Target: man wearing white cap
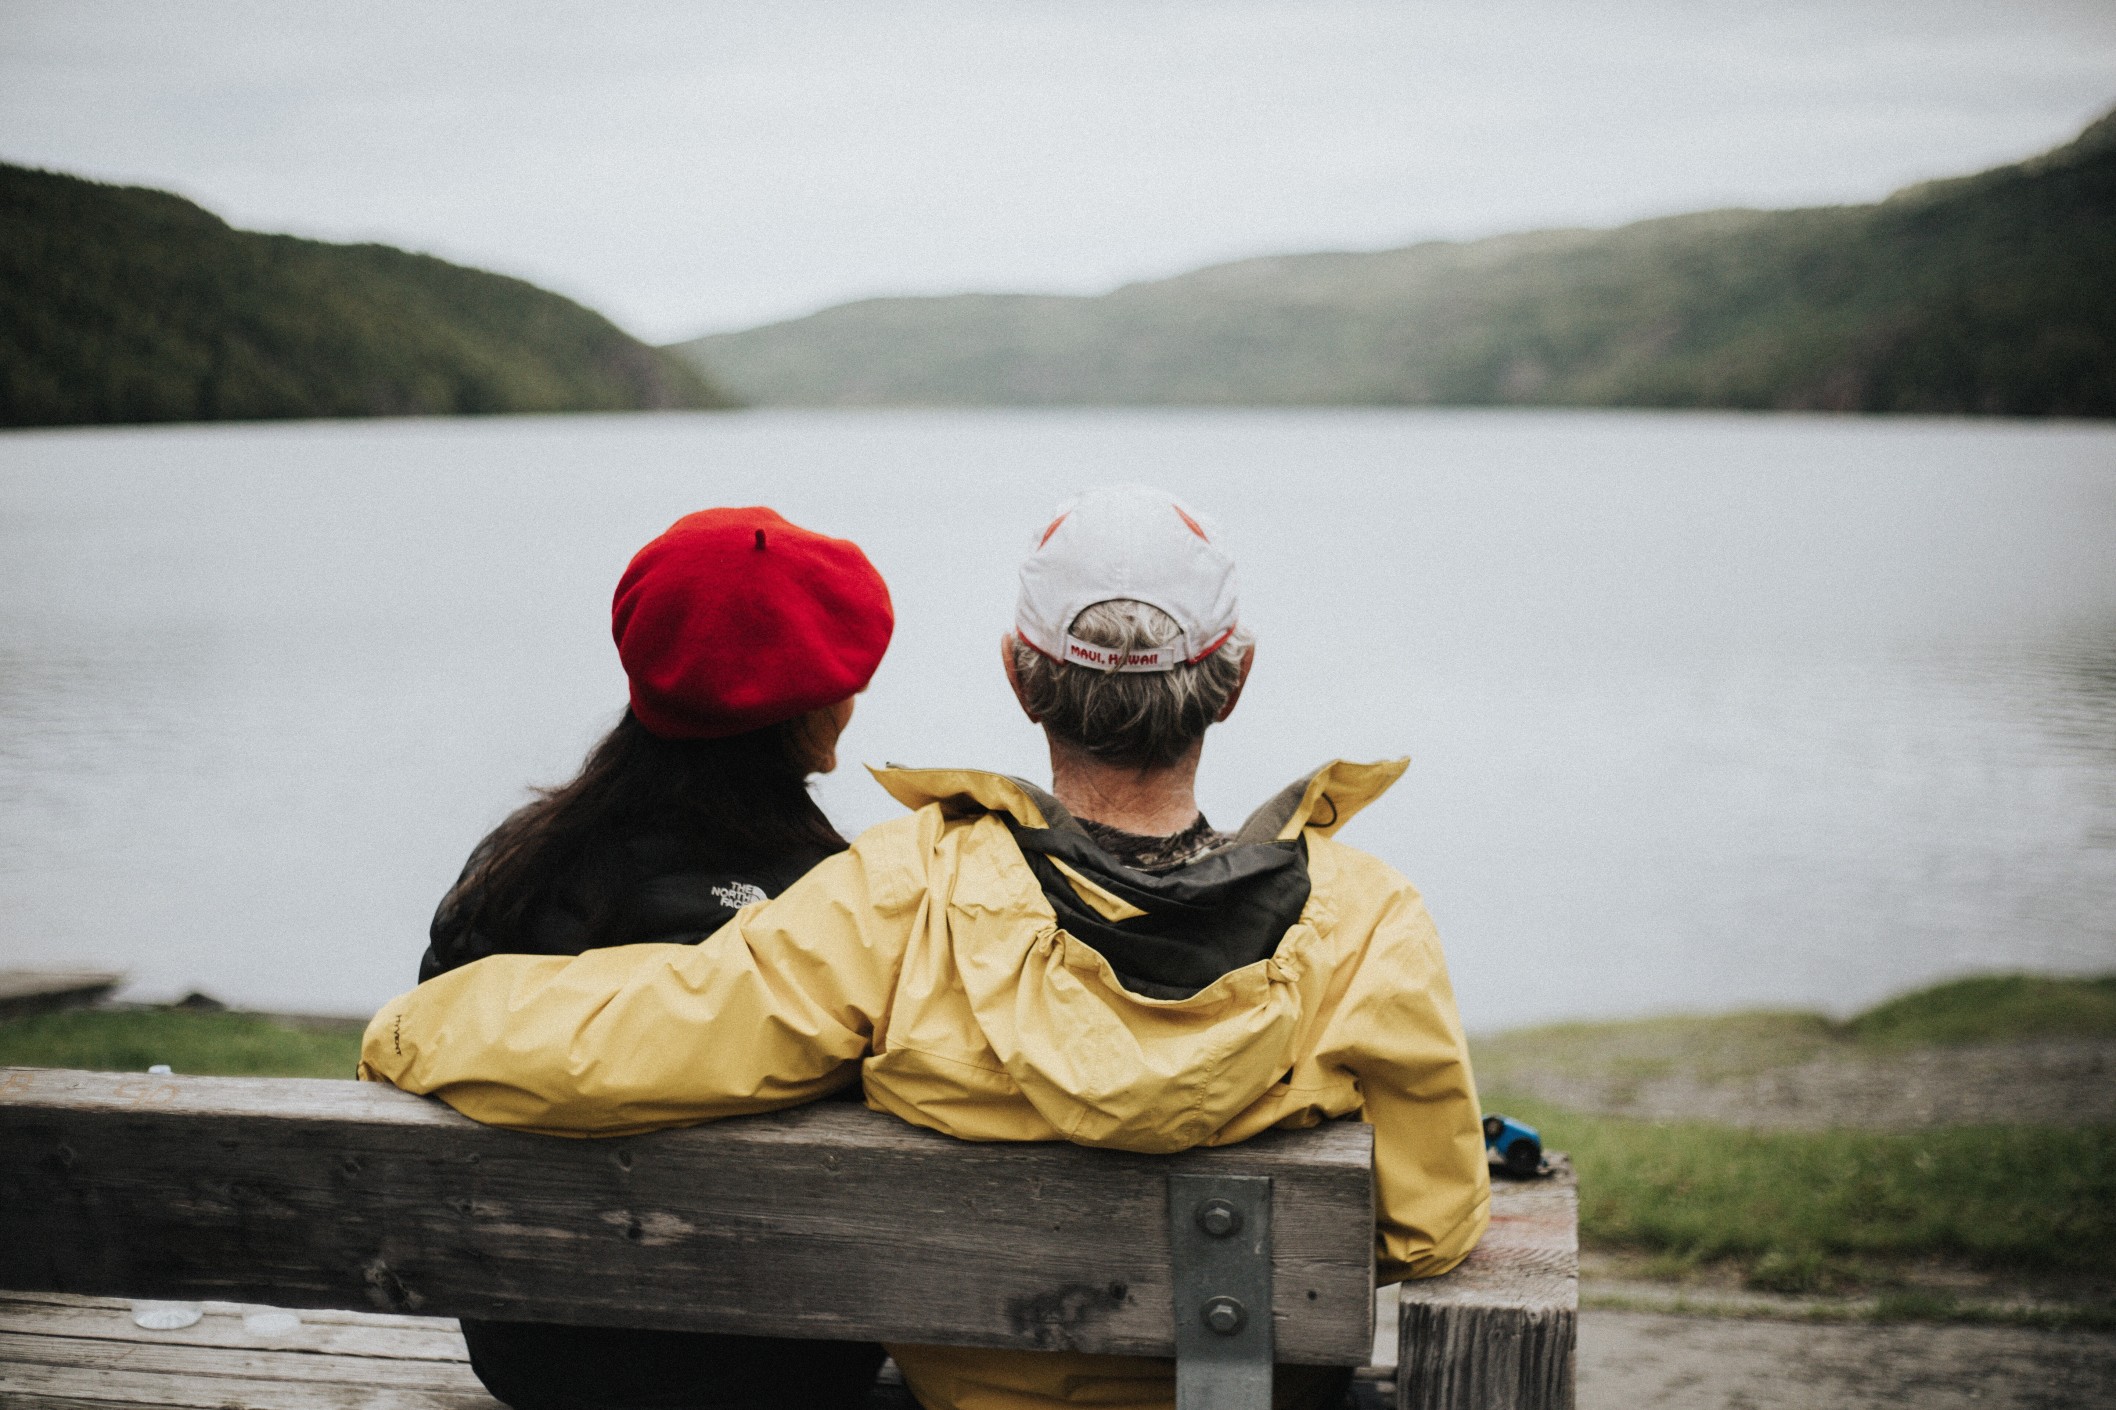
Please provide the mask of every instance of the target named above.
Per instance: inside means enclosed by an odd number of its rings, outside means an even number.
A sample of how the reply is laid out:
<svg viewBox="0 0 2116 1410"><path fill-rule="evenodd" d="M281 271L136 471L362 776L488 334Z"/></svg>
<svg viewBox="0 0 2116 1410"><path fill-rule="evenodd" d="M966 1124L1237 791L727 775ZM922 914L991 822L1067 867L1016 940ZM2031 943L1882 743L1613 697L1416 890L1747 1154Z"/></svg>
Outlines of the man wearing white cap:
<svg viewBox="0 0 2116 1410"><path fill-rule="evenodd" d="M1195 804L1194 781L1205 732L1234 709L1254 659L1254 643L1239 627L1235 563L1196 516L1169 496L1144 487L1122 485L1063 504L1021 567L1015 631L1003 641L1003 668L1030 721L1044 725L1051 753L1054 792L1095 840L1121 860L1153 872L1164 871L1229 840L1208 826Z"/></svg>
<svg viewBox="0 0 2116 1410"><path fill-rule="evenodd" d="M1002 663L1024 710L1050 741L1052 789L969 769L879 770L878 781L911 809L696 945L638 945L564 958L498 955L434 980L383 1008L367 1031L361 1073L443 1099L480 1121L540 1131L612 1136L793 1105L859 1081L869 1106L922 1126L973 1140L1051 1140L1162 1153L1241 1141L1271 1127L1360 1118L1375 1128L1377 1268L1384 1281L1447 1272L1482 1236L1490 1197L1477 1100L1441 949L1422 902L1402 876L1333 834L1401 774L1404 763L1329 764L1271 797L1233 833L1215 832L1198 811L1193 786L1205 733L1235 708L1255 653L1238 620L1235 567L1203 518L1159 491L1119 486L1062 505L1031 547ZM911 1390L931 1410L1020 1410L1081 1404L1163 1410L1174 1402L1171 1363L1151 1359L893 1345ZM1281 1366L1275 1402L1319 1409L1343 1397L1344 1373Z"/></svg>

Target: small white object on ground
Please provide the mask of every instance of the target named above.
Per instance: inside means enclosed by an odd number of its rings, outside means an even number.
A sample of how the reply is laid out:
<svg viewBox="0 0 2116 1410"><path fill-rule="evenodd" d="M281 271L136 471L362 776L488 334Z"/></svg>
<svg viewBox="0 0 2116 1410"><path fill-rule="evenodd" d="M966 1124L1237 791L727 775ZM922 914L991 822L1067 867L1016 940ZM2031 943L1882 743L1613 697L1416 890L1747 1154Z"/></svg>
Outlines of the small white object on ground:
<svg viewBox="0 0 2116 1410"><path fill-rule="evenodd" d="M177 1302L138 1302L133 1305L132 1319L136 1325L149 1330L166 1331L180 1330L195 1325L202 1318L203 1310L198 1304Z"/></svg>
<svg viewBox="0 0 2116 1410"><path fill-rule="evenodd" d="M263 1335L278 1335L288 1333L301 1325L299 1315L292 1312L278 1309L262 1309L244 1314L243 1323L248 1332Z"/></svg>
<svg viewBox="0 0 2116 1410"><path fill-rule="evenodd" d="M173 1075L171 1066L167 1064L152 1064L146 1071L151 1075Z"/></svg>

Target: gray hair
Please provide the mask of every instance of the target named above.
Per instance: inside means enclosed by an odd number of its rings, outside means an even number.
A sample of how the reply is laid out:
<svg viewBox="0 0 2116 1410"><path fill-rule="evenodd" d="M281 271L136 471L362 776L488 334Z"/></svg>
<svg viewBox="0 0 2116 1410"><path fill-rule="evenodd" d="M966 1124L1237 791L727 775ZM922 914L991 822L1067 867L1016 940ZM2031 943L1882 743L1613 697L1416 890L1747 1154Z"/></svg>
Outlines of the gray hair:
<svg viewBox="0 0 2116 1410"><path fill-rule="evenodd" d="M1054 660L1015 638L1010 649L1025 703L1052 733L1098 758L1143 768L1169 765L1181 757L1225 710L1239 683L1253 639L1239 627L1224 645L1201 661L1155 672L1125 672ZM1148 650L1179 640L1181 625L1160 609L1136 600L1112 599L1087 607L1071 622L1070 634L1089 644L1112 648L1120 661L1124 653Z"/></svg>

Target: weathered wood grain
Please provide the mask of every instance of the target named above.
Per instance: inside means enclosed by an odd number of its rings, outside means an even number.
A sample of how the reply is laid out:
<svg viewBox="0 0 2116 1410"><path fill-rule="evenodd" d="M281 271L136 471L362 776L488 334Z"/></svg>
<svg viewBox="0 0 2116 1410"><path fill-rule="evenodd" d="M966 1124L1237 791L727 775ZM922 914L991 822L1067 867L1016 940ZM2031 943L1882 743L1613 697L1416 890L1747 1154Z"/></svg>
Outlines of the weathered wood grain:
<svg viewBox="0 0 2116 1410"><path fill-rule="evenodd" d="M0 1290L0 1327L12 1316L33 1315L36 1308L83 1312L104 1309L130 1312L138 1299L48 1292ZM313 1308L300 1313L304 1326L340 1325L350 1327L428 1330L450 1326L449 1319L377 1312L364 1309L331 1309ZM221 1314L238 1315L248 1311L272 1307L276 1304L223 1302L209 1299L198 1301L208 1318Z"/></svg>
<svg viewBox="0 0 2116 1410"><path fill-rule="evenodd" d="M1396 1384L1399 1410L1570 1410L1574 1403L1574 1355L1577 1315L1577 1187L1569 1162L1554 1155L1555 1175L1525 1184L1495 1179L1491 1226L1480 1245L1460 1267L1443 1277L1404 1283L1400 1291L1399 1351Z"/></svg>
<svg viewBox="0 0 2116 1410"><path fill-rule="evenodd" d="M482 1389L466 1362L339 1355L296 1349L231 1348L133 1340L84 1339L0 1333L0 1387L12 1380L18 1367L43 1365L92 1369L120 1369L144 1373L371 1386L379 1388L458 1392Z"/></svg>
<svg viewBox="0 0 2116 1410"><path fill-rule="evenodd" d="M467 1388L445 1389L297 1380L279 1376L219 1375L194 1365L175 1371L137 1370L125 1367L7 1364L4 1403L10 1410L92 1407L96 1410L128 1410L132 1407L175 1407L179 1410L502 1410L465 1369Z"/></svg>
<svg viewBox="0 0 2116 1410"><path fill-rule="evenodd" d="M279 1410L305 1410L309 1407L400 1407L404 1410L499 1410L471 1373L460 1334L451 1320L313 1310L290 1332L267 1336L248 1330L241 1317L255 1306L207 1301L197 1325L171 1332L143 1329L132 1322L130 1300L0 1292L0 1405L11 1410L127 1410L133 1406L202 1405Z"/></svg>
<svg viewBox="0 0 2116 1410"><path fill-rule="evenodd" d="M1360 1365L1371 1340L1371 1135L1355 1122L1270 1134L1228 1149L1156 1158L1052 1144L965 1144L850 1105L833 1103L640 1138L573 1142L481 1127L438 1105L379 1085L282 1079L158 1077L0 1069L0 1285L29 1290L241 1301L635 1326L1156 1355L1173 1353L1164 1177L1201 1168L1274 1178L1274 1331L1283 1360Z"/></svg>
<svg viewBox="0 0 2116 1410"><path fill-rule="evenodd" d="M253 1306L205 1301L200 1322L179 1330L143 1330L132 1321L132 1300L41 1294L0 1293L0 1332L20 1337L275 1351L297 1350L351 1357L372 1357L411 1361L465 1362L468 1354L453 1320L311 1309L303 1312L300 1326L288 1332L260 1333L248 1329L242 1318Z"/></svg>

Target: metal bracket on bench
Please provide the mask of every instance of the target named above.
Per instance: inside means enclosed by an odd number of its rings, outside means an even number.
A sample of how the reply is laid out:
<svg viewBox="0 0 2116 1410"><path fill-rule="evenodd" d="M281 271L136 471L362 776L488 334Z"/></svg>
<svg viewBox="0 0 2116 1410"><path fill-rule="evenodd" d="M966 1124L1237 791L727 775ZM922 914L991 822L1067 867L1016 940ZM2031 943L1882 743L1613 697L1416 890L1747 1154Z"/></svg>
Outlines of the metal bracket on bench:
<svg viewBox="0 0 2116 1410"><path fill-rule="evenodd" d="M1242 1176L1172 1175L1167 1178L1177 1372L1176 1410L1270 1410L1273 1373L1271 1178Z"/></svg>

